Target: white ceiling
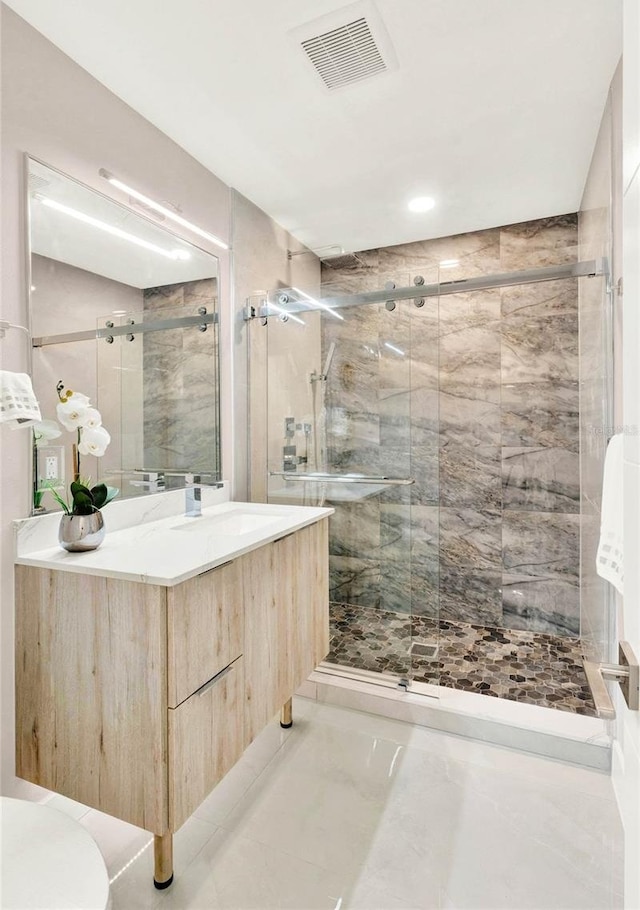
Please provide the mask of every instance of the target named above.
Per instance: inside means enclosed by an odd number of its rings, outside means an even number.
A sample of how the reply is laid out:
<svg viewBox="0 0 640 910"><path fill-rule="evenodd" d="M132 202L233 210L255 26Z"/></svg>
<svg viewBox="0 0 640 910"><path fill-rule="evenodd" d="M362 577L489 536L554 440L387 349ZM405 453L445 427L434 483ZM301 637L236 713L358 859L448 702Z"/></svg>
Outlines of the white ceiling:
<svg viewBox="0 0 640 910"><path fill-rule="evenodd" d="M179 3L136 0L9 0L7 4L115 93L226 182L241 191L312 248L336 243L354 250L440 236L577 210L608 89L621 49L621 0L377 0L376 6L398 58L395 70L329 94L290 33L317 17L346 7L340 0L183 0ZM437 207L425 214L408 213L405 203L415 195L433 195Z"/></svg>

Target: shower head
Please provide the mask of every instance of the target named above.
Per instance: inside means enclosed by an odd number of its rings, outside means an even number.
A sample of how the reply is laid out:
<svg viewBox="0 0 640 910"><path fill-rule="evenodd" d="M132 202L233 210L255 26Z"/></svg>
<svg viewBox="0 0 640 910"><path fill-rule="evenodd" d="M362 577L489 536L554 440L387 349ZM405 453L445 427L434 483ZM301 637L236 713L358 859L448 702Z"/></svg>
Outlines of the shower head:
<svg viewBox="0 0 640 910"><path fill-rule="evenodd" d="M319 257L323 266L333 269L355 269L366 265L364 260L356 254L352 252L343 252L336 255Z"/></svg>
<svg viewBox="0 0 640 910"><path fill-rule="evenodd" d="M355 269L366 265L363 259L355 253L345 251L342 247L337 244L311 249L304 249L293 251L287 249L287 256L289 260L302 255L315 255L319 259L323 266L334 269Z"/></svg>

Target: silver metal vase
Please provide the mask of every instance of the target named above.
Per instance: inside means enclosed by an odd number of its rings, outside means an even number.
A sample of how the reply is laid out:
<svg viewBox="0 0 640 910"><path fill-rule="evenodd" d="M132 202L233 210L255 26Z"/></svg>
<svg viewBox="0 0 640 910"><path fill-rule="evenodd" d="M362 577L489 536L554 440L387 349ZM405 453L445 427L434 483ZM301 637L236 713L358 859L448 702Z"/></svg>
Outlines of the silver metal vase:
<svg viewBox="0 0 640 910"><path fill-rule="evenodd" d="M101 511L97 511L89 515L62 515L59 530L58 538L62 547L68 551L75 552L94 550L100 546L104 539L106 531Z"/></svg>

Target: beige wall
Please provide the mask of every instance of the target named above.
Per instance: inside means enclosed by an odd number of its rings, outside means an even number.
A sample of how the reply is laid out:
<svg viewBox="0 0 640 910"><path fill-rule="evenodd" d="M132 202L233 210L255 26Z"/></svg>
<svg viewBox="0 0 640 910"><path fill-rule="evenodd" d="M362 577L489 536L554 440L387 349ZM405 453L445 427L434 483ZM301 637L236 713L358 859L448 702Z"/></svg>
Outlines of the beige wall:
<svg viewBox="0 0 640 910"><path fill-rule="evenodd" d="M3 4L1 10L2 66L2 275L0 317L25 326L28 319L26 276L26 197L24 181L25 152L125 205L127 200L97 175L100 168L105 168L152 197L177 204L187 218L222 239L231 241L231 189L192 157L83 70ZM288 235L255 206L238 196L235 245L236 285L231 287L231 254L211 246L220 263L221 428L223 473L238 498L246 493L246 331L240 314L246 294L292 277L305 282L306 265L290 267L285 250L293 244ZM14 776L13 542L11 520L27 516L31 503L29 485L30 433L0 427L1 601L1 667L2 793L20 796L30 788ZM3 370L28 371L30 353L22 335L13 332L0 345Z"/></svg>
<svg viewBox="0 0 640 910"><path fill-rule="evenodd" d="M33 385L44 419L56 419L57 382L62 381L66 387L90 396L93 405L101 410L103 424L111 436L111 444L102 458L82 457L81 474L97 483L109 470L119 469L122 463L121 409L122 391L121 355L124 343L119 339L113 344L91 341L41 347L33 351ZM46 257L33 255L31 259L31 296L32 330L34 336L63 334L92 329L106 320L115 311L142 312L142 292L138 289ZM127 413L140 427L142 415L142 385L131 381L139 375L129 370L126 374ZM68 482L72 475L71 450L75 435L63 429L63 434L55 443L64 446L66 455L65 476ZM46 508L57 508L55 503L48 493L43 503ZM120 487L116 477L108 481Z"/></svg>
<svg viewBox="0 0 640 910"><path fill-rule="evenodd" d="M24 153L33 156L107 195L111 187L97 174L103 166L151 196L176 202L188 218L224 239L229 235L229 188L194 159L105 88L6 7L2 5L2 288L1 317L15 323L27 324ZM11 519L27 516L30 505L29 477L30 433L1 428L0 497L2 570L1 590L2 656L2 792L23 792L14 776L13 613L13 548ZM1 343L2 368L24 372L28 367L27 348L15 332ZM214 248L210 250L220 257L222 281L228 301L228 257ZM229 367L230 345L226 349L226 396L230 398ZM230 435L226 461L230 463ZM125 203L114 189L112 196Z"/></svg>
<svg viewBox="0 0 640 910"><path fill-rule="evenodd" d="M235 320L234 331L238 352L247 356L237 356L234 377L236 400L234 416L237 434L249 424L248 447L236 447L236 470L238 498L249 498L253 501L266 501L267 445L274 450L280 443L281 414L293 408L292 415L298 416L309 411L310 382L299 379L296 373L298 363L309 363L308 372L319 368L320 348L319 319L308 320L310 330L303 334L303 344L308 356L298 358L293 355L301 340L299 332L285 333L265 328L258 319L246 324L243 320L243 311L247 298L275 288L297 287L311 295L319 293L320 275L320 261L312 254L288 258L287 251L304 249L295 239L241 194L233 192ZM281 366L286 355L286 346L291 343L292 351L288 360L293 372L274 371L276 360ZM270 415L267 410L268 382L275 399L269 399ZM247 487L242 486L243 477L248 477ZM300 327L290 322L284 328Z"/></svg>

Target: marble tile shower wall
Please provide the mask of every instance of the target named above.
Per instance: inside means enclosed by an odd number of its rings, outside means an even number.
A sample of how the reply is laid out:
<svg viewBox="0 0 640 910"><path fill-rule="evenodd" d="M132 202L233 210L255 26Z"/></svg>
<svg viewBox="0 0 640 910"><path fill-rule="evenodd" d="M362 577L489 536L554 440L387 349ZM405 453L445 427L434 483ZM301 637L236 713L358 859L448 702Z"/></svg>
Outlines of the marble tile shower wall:
<svg viewBox="0 0 640 910"><path fill-rule="evenodd" d="M388 488L378 496L354 503L336 503L330 543L332 600L374 608L576 637L580 632L579 573L580 488L579 463L578 287L575 279L430 298L420 310L409 301L399 303L393 313L375 304L343 310L344 322L326 318L323 323L323 352L335 341L336 350L326 389L327 452L330 469L416 478L413 486ZM478 232L361 253L362 266L345 271L323 268L323 288L339 286L352 291L382 287L390 279L401 285L416 274L432 276L442 260L458 260L458 266L441 271L441 281L575 261L578 217L572 214Z"/></svg>
<svg viewBox="0 0 640 910"><path fill-rule="evenodd" d="M149 469L158 468L212 472L217 471L217 333L210 328L202 333L194 327L143 334L144 448L144 466ZM144 312L162 313L164 319L184 315L197 315L198 306L206 306L209 313L216 310L217 280L211 278L143 290Z"/></svg>

